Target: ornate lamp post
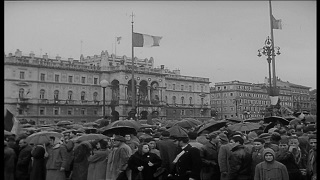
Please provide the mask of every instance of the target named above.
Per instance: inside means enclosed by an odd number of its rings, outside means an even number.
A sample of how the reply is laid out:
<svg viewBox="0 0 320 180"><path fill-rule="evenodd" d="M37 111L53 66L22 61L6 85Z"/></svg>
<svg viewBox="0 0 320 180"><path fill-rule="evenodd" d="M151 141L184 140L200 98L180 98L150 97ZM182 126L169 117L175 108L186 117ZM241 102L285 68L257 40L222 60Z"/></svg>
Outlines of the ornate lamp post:
<svg viewBox="0 0 320 180"><path fill-rule="evenodd" d="M267 56L267 60L269 69L269 94L271 101L271 105L276 105L276 104L278 100L278 92L276 91L276 87L272 87L271 78L271 66L272 56L280 55L280 47L275 46L271 45L273 44L271 38L270 40L269 36L268 36L265 42L265 46L264 47L259 49L258 52L258 57L260 57L262 56L261 53L265 56ZM274 52L277 51L276 53ZM275 97L277 98L272 98Z"/></svg>
<svg viewBox="0 0 320 180"><path fill-rule="evenodd" d="M100 81L100 84L103 89L103 119L105 116L105 89L109 84L110 83L106 80L104 79Z"/></svg>

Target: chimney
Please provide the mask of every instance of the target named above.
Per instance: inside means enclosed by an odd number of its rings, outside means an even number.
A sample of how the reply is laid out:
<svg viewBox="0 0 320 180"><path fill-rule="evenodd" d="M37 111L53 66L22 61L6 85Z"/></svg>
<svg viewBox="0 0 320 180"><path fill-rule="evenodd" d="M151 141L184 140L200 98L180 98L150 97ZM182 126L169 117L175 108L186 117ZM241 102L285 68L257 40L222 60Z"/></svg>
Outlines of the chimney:
<svg viewBox="0 0 320 180"><path fill-rule="evenodd" d="M44 56L43 54L43 58L47 60L48 60L48 57L47 52Z"/></svg>
<svg viewBox="0 0 320 180"><path fill-rule="evenodd" d="M161 65L161 69L164 69L164 65Z"/></svg>
<svg viewBox="0 0 320 180"><path fill-rule="evenodd" d="M21 52L18 48L15 53L16 58L17 57L21 57L22 55L22 50Z"/></svg>

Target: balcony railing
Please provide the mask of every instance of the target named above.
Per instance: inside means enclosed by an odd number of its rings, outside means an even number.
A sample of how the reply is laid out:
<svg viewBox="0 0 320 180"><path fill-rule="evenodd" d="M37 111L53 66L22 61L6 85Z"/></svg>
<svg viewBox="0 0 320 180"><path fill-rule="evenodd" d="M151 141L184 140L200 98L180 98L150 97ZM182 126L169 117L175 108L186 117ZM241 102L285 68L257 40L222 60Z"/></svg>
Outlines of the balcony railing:
<svg viewBox="0 0 320 180"><path fill-rule="evenodd" d="M21 97L19 98L17 98L17 103L21 104L25 104L29 103L29 98Z"/></svg>

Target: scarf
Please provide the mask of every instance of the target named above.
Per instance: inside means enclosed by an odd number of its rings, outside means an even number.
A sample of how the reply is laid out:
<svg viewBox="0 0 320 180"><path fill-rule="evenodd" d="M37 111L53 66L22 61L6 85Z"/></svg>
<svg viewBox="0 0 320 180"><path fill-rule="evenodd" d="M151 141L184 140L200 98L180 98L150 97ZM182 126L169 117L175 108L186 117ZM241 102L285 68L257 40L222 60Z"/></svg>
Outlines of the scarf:
<svg viewBox="0 0 320 180"><path fill-rule="evenodd" d="M176 157L173 162L174 165L185 152L183 149Z"/></svg>

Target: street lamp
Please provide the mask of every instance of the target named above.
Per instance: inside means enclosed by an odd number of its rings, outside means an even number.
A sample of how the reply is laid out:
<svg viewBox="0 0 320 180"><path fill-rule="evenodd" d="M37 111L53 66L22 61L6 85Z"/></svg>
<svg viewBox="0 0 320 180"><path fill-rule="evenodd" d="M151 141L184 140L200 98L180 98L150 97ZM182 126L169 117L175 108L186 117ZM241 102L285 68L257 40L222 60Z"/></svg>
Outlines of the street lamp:
<svg viewBox="0 0 320 180"><path fill-rule="evenodd" d="M276 104L278 99L276 91L276 87L272 87L271 78L271 65L272 56L280 55L280 47L275 46L271 45L273 44L271 38L270 40L269 36L268 36L265 42L265 46L264 47L259 49L258 52L258 57L260 57L262 56L261 53L265 56L267 56L267 60L269 69L269 93L270 97L271 101L271 105L275 105ZM271 97L276 96L276 99L271 98ZM274 52L277 51L276 53ZM272 101L274 100L275 102Z"/></svg>
<svg viewBox="0 0 320 180"><path fill-rule="evenodd" d="M110 83L106 80L104 79L100 81L100 84L103 89L103 119L105 116L105 89L109 84Z"/></svg>

